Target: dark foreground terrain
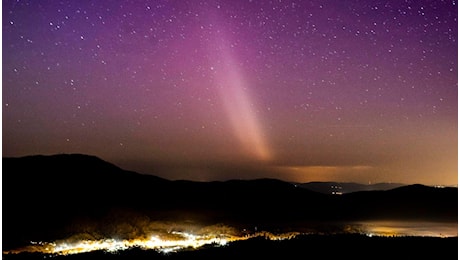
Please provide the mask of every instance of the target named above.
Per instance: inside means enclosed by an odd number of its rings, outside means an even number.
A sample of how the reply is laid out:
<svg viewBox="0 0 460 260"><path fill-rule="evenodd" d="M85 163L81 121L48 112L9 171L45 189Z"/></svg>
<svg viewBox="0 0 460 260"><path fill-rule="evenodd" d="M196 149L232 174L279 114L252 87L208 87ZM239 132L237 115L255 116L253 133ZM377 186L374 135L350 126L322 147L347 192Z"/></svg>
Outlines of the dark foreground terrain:
<svg viewBox="0 0 460 260"><path fill-rule="evenodd" d="M42 259L50 256L36 253L4 254L9 250L14 250L38 241L50 242L78 235L95 239L109 238L132 239L164 227L163 223L199 223L204 226L224 223L230 226L257 227L261 230L274 230L278 228L301 232L306 227L301 223L316 223L327 227L336 222L392 220L407 222L421 221L447 223L457 223L458 188L436 188L417 184L398 187L393 189L352 192L339 196L317 192L275 179L243 180L233 180L218 182L171 181L154 176L127 171L93 156L81 155L56 155L51 156L31 156L19 158L3 158L3 259ZM55 255L52 259L278 259L418 259L457 259L458 237L370 237L360 234L343 234L331 232L306 233L331 235L304 235L290 240L274 241L258 238L231 243L223 247L210 246L196 250L188 250L165 255L152 250L133 249L112 253L101 251L64 256Z"/></svg>
<svg viewBox="0 0 460 260"><path fill-rule="evenodd" d="M458 259L458 238L406 237L370 237L363 235L305 235L290 240L274 241L258 238L232 243L226 246L217 247L211 246L196 250L186 250L174 253L164 254L151 250L134 249L110 253L102 251L64 256L55 256L51 258L56 260L103 259L166 259L170 260L179 259ZM47 256L41 254L24 253L16 255L3 255L3 259L42 259Z"/></svg>

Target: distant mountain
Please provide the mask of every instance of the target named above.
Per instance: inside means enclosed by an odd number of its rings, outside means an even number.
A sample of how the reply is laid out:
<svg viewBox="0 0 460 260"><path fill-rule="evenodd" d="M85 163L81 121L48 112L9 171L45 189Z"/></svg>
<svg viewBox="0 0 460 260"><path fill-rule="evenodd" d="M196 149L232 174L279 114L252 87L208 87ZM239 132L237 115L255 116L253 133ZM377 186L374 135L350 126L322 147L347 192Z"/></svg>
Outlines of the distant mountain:
<svg viewBox="0 0 460 260"><path fill-rule="evenodd" d="M3 158L3 244L4 248L22 245L30 241L49 240L59 237L67 237L77 230L88 230L96 228L101 234L113 232L110 227L124 221L135 227L138 222L161 220L196 221L202 223L216 223L223 222L235 225L284 225L291 226L297 223L371 219L409 219L457 221L457 188L444 188L440 189L419 185L404 186L386 191L363 191L348 193L338 196L317 192L275 179L237 180L218 182L172 181L153 176L127 171L93 156L75 154L69 155L63 154L48 156L30 156L18 158Z"/></svg>
<svg viewBox="0 0 460 260"><path fill-rule="evenodd" d="M296 184L300 187L308 189L314 191L326 194L340 195L342 194L360 191L387 190L396 188L407 185L406 184L396 183L385 183L367 184L369 185L363 184L354 183L338 182L309 182L307 183Z"/></svg>

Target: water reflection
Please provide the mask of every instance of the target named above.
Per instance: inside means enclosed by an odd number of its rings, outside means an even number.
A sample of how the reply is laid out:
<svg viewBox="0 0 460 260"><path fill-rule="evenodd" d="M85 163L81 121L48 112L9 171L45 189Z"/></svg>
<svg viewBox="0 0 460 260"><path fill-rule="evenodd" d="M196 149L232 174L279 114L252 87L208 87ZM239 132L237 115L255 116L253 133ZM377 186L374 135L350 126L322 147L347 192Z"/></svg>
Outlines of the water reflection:
<svg viewBox="0 0 460 260"><path fill-rule="evenodd" d="M458 236L458 223L446 222L436 222L396 221L364 221L360 222L356 222L350 223L348 227L353 230L372 236L374 235L381 236L418 236L441 237L454 237Z"/></svg>

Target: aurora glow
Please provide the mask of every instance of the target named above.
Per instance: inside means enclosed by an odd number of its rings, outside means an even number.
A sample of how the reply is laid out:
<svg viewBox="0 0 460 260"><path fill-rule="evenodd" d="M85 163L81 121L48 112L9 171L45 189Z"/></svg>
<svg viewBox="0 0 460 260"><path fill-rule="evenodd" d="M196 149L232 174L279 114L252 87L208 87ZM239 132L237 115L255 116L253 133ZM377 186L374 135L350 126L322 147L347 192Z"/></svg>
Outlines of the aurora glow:
<svg viewBox="0 0 460 260"><path fill-rule="evenodd" d="M236 179L274 178L298 182L318 181L419 183L429 185L457 185L458 101L458 50L457 1L349 1L257 0L145 1L57 1L5 0L3 4L2 120L3 124L3 156L13 157L38 154L78 153L94 155L125 169L167 178L206 181Z"/></svg>
<svg viewBox="0 0 460 260"><path fill-rule="evenodd" d="M220 57L213 57L212 60L220 60L221 62L212 66L213 77L216 82L215 86L219 89L220 98L221 98L235 135L243 147L243 152L259 160L267 160L271 158L271 152L266 144L259 120L256 113L257 108L250 94L251 90L247 85L244 78L244 74L238 69L238 63L235 57L231 53L230 46L232 41L227 40L227 36L224 32L225 28L219 29L220 35L215 35L224 41L221 42L216 39L218 48L217 50L211 49L210 57L215 53L221 53Z"/></svg>

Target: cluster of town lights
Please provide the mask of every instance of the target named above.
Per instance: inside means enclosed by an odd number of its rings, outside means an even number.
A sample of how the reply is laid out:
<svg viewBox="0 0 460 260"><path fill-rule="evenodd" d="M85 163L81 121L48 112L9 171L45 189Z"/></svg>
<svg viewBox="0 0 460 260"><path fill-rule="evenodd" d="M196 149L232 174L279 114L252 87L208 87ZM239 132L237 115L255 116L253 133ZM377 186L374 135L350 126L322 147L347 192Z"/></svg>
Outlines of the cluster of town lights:
<svg viewBox="0 0 460 260"><path fill-rule="evenodd" d="M230 242L250 239L256 237L264 237L271 240L278 240L291 239L300 233L286 233L277 235L267 232L259 232L251 235L239 236L224 234L199 235L180 231L172 231L170 238L165 238L157 235L153 235L145 239L128 239L122 240L114 239L88 240L75 241L39 242L31 242L31 245L16 250L12 250L4 253L10 254L15 254L25 252L36 252L53 255L63 255L76 254L102 250L109 252L115 252L133 248L138 248L148 250L155 250L162 253L170 253L189 248L195 249L207 245L224 246Z"/></svg>
<svg viewBox="0 0 460 260"><path fill-rule="evenodd" d="M176 229L166 226L148 234L138 238L120 239L113 238L97 239L78 239L78 234L72 238L50 242L32 242L27 246L13 250L3 251L3 254L36 253L40 253L48 255L69 255L97 251L116 252L129 249L137 248L145 250L155 250L164 254L175 252L186 249L197 249L206 245L219 246L223 246L235 241L247 240L252 238L261 237L271 240L283 240L295 238L296 236L310 234L322 234L322 232L291 232L274 234L266 231L257 231L257 227L254 232L238 231L234 228L226 226L209 226L202 229L197 229L192 227ZM391 237L400 236L427 236L442 237L457 236L457 229L454 233L444 230L436 234L436 226L431 226L415 228L406 223L379 222L371 223L348 225L339 233L348 234L364 234L370 237L375 236Z"/></svg>

